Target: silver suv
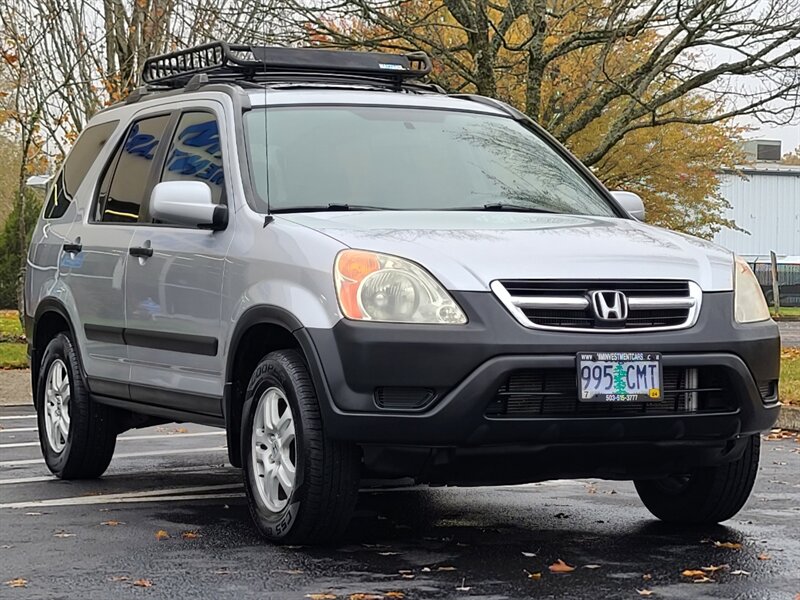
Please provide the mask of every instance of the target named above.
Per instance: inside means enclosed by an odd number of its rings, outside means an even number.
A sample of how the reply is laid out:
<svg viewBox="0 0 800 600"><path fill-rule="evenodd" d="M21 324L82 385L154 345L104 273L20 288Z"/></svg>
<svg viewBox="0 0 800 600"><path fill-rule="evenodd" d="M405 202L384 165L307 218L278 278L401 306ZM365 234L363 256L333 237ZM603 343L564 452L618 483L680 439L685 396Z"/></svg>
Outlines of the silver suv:
<svg viewBox="0 0 800 600"><path fill-rule="evenodd" d="M30 247L25 288L25 311L42 452L51 471L64 479L98 477L108 468L119 432L167 421L192 421L226 428L230 463L241 467L253 520L266 539L295 543L321 542L341 535L355 506L359 485L406 482L452 485L512 484L572 476L633 480L644 504L657 518L678 522L717 522L736 515L749 496L758 468L760 432L772 426L778 414L779 334L748 264L704 241L643 224L642 202L633 193L611 193L543 129L506 104L476 95L450 95L420 80L431 70L428 57L212 44L149 59L143 77L148 86L93 118L54 179Z"/></svg>

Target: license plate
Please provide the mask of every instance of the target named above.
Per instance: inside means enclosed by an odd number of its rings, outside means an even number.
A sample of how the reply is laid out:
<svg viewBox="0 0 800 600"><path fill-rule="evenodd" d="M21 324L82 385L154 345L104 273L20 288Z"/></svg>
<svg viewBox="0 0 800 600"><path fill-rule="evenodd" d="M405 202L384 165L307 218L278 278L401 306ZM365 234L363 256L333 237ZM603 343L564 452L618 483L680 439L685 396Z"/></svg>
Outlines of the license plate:
<svg viewBox="0 0 800 600"><path fill-rule="evenodd" d="M579 399L585 402L647 402L660 401L662 397L662 370L661 355L657 353L639 352L600 352L598 353L578 353L577 358L577 368Z"/></svg>

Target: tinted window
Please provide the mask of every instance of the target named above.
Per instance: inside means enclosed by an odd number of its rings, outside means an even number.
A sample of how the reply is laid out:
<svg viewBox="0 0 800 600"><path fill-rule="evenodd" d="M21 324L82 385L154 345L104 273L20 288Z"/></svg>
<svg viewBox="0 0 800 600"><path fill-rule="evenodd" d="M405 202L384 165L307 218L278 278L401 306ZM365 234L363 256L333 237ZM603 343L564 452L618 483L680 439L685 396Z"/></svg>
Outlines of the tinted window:
<svg viewBox="0 0 800 600"><path fill-rule="evenodd" d="M138 222L144 201L151 183L156 155L170 120L170 114L136 121L131 127L108 167L99 193L95 219L104 222Z"/></svg>
<svg viewBox="0 0 800 600"><path fill-rule="evenodd" d="M107 141L117 127L118 121L113 121L89 127L82 132L66 159L62 168L52 185L44 213L44 219L56 219L64 215L89 170Z"/></svg>
<svg viewBox="0 0 800 600"><path fill-rule="evenodd" d="M169 149L160 181L204 181L210 186L214 203L218 204L223 196L224 180L221 145L217 120L212 114L203 112L188 112L181 116Z"/></svg>
<svg viewBox="0 0 800 600"><path fill-rule="evenodd" d="M326 206L330 203L368 206L391 209L428 210L478 208L497 203L517 205L532 210L571 214L615 216L612 208L598 190L542 138L508 117L472 113L411 108L346 106L342 107L290 107L270 109L266 124L264 108L246 113L246 136L254 187L263 200L269 191L271 209L287 209Z"/></svg>

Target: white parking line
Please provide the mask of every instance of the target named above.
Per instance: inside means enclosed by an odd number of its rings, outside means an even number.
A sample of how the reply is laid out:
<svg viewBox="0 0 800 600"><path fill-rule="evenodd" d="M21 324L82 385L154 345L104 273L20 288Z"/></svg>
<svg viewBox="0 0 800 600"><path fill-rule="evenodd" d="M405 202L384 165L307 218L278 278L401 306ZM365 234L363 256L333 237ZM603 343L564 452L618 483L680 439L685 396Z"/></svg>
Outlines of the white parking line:
<svg viewBox="0 0 800 600"><path fill-rule="evenodd" d="M122 454L114 455L114 459L159 456L202 453L219 452L227 450L225 446L220 447L189 449L166 450L136 453ZM44 459L26 459L22 460L0 461L0 467L10 467L40 464L44 464Z"/></svg>
<svg viewBox="0 0 800 600"><path fill-rule="evenodd" d="M216 431L212 432L200 432L177 434L162 434L150 435L128 436L119 436L117 441L155 440L158 439L167 439L171 438L176 439L192 437L209 436L219 436L227 434L223 431ZM0 448L38 447L40 442L20 442L16 443L0 444Z"/></svg>
<svg viewBox="0 0 800 600"><path fill-rule="evenodd" d="M27 419L35 419L37 415L33 414L31 415L18 415L4 416L0 416L0 420L4 420Z"/></svg>
<svg viewBox="0 0 800 600"><path fill-rule="evenodd" d="M37 427L33 427L13 428L7 429L0 427L0 434L7 433L14 433L31 432L35 432L39 429Z"/></svg>
<svg viewBox="0 0 800 600"><path fill-rule="evenodd" d="M233 471L233 467L213 467L203 465L197 466L178 467L167 469L158 469L158 475L162 476L166 474L189 473L217 474L224 470L229 470ZM56 482L61 481L53 475L47 476L0 479L0 485L7 485L46 482ZM130 471L103 476L103 481L118 480L128 480L143 475L151 475L151 472Z"/></svg>
<svg viewBox="0 0 800 600"><path fill-rule="evenodd" d="M225 490L242 489L242 483L205 486L197 486L135 492L130 492L100 495L71 497L41 500L17 502L0 504L0 509L13 509L80 505L101 504L121 502L154 501L162 501L166 498L171 499L187 499L217 497L231 497L231 493L206 495L197 492L214 492Z"/></svg>

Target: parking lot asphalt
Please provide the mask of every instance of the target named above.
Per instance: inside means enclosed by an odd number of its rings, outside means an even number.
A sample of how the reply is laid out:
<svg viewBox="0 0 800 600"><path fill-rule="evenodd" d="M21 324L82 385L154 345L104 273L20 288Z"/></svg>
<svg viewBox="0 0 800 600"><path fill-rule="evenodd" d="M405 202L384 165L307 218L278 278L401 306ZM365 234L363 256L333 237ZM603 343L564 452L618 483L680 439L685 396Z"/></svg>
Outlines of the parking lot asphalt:
<svg viewBox="0 0 800 600"><path fill-rule="evenodd" d="M800 321L781 321L779 324L782 344L785 346L791 346L800 347Z"/></svg>
<svg viewBox="0 0 800 600"><path fill-rule="evenodd" d="M63 482L50 476L40 457L32 408L3 407L0 416L0 598L306 598L567 598L572 599L631 598L689 598L794 599L800 591L800 444L794 436L763 442L761 470L752 499L736 518L720 526L682 529L656 522L640 504L631 483L583 480L550 482L523 486L463 489L447 488L362 492L356 516L342 543L335 547L275 547L260 541L250 525L238 470L226 465L222 431L195 425L174 424L123 433L107 476L95 481ZM559 575L548 570L559 558L575 570ZM683 570L698 571L707 575L683 576Z"/></svg>

